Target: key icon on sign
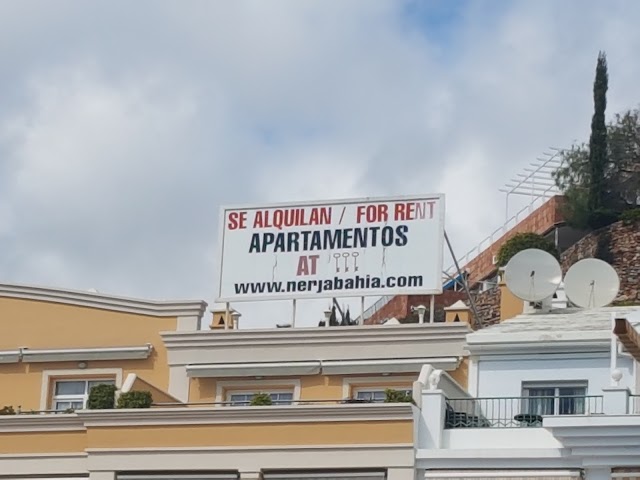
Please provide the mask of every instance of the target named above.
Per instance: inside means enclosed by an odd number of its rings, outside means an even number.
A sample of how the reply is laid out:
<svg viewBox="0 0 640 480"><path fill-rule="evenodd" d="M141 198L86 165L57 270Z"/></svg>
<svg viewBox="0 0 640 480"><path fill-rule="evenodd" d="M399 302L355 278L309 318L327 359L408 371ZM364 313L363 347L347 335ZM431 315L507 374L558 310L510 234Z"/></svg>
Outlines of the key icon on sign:
<svg viewBox="0 0 640 480"><path fill-rule="evenodd" d="M340 253L334 253L333 256L335 259L336 268L336 272L340 273L339 261L340 255L341 257Z"/></svg>

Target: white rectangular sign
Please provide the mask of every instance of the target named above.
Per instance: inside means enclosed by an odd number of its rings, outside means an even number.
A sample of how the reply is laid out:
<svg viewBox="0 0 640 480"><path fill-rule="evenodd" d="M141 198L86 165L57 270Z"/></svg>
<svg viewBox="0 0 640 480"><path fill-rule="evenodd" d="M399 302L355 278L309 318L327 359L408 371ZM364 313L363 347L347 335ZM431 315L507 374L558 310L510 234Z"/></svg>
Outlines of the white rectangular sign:
<svg viewBox="0 0 640 480"><path fill-rule="evenodd" d="M321 202L222 208L220 218L219 290L217 300L223 302L284 299L410 294L438 294L442 292L442 263L445 211L444 194L433 195L343 200Z"/></svg>

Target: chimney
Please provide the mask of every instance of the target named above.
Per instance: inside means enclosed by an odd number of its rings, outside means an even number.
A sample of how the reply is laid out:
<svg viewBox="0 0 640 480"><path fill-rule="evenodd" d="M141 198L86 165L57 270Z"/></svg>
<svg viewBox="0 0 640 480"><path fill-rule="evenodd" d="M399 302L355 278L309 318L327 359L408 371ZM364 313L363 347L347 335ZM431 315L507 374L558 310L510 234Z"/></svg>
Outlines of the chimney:
<svg viewBox="0 0 640 480"><path fill-rule="evenodd" d="M557 309L562 309L568 307L568 301L564 287L564 282L561 282L552 299L552 308Z"/></svg>
<svg viewBox="0 0 640 480"><path fill-rule="evenodd" d="M547 313L551 311L552 307L552 297L547 298L538 302L522 301L523 306L522 313L531 315L532 314Z"/></svg>
<svg viewBox="0 0 640 480"><path fill-rule="evenodd" d="M457 323L457 322L470 324L470 308L461 300L459 300L452 305L444 308L445 314L445 322Z"/></svg>
<svg viewBox="0 0 640 480"><path fill-rule="evenodd" d="M508 288L504 279L504 270L500 269L499 276L498 285L500 293L500 322L503 322L523 313L524 307L523 301L514 295Z"/></svg>
<svg viewBox="0 0 640 480"><path fill-rule="evenodd" d="M212 313L212 320L209 326L210 330L229 329L237 329L240 315L240 313L231 308L229 311L228 319L226 309L216 309L211 311Z"/></svg>

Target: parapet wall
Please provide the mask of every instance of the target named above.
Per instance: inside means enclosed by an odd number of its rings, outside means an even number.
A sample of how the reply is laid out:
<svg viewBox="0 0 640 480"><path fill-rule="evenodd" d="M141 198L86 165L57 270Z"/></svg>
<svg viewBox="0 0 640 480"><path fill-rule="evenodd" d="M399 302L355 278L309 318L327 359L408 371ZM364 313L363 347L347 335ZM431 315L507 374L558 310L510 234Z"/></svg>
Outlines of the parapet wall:
<svg viewBox="0 0 640 480"><path fill-rule="evenodd" d="M423 305L429 308L430 304L430 295L398 295L392 298L392 299L363 323L368 324L381 324L387 319L394 317L400 320L404 320L412 316L411 307L415 307L419 305ZM444 317L444 307L450 306L457 301L467 299L464 292L446 291L441 295L435 296L436 321ZM426 317L430 314L427 312Z"/></svg>

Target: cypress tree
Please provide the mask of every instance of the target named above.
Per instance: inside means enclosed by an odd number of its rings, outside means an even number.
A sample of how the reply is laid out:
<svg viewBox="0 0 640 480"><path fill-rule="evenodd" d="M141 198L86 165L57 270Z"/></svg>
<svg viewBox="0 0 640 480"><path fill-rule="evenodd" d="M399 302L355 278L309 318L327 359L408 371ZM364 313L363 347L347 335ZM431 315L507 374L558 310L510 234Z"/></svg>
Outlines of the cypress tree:
<svg viewBox="0 0 640 480"><path fill-rule="evenodd" d="M596 72L593 90L594 106L594 112L591 124L591 133L589 143L589 178L587 202L591 226L597 228L602 216L605 215L607 185L605 175L608 162L607 131L605 120L606 100L606 95L608 88L608 76L606 56L605 52L599 52L597 61Z"/></svg>

